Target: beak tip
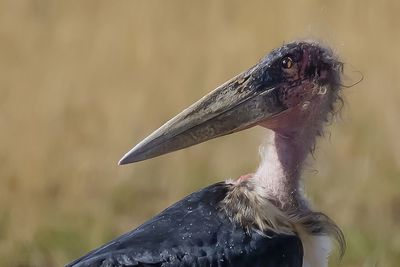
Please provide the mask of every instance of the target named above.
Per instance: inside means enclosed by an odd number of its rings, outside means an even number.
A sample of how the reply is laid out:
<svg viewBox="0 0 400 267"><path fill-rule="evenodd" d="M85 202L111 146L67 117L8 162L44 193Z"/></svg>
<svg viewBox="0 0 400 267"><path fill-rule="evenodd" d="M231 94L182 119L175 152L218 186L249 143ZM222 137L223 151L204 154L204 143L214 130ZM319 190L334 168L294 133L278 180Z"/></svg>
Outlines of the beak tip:
<svg viewBox="0 0 400 267"><path fill-rule="evenodd" d="M128 152L119 160L118 165L124 165L137 162L146 159L146 158L144 155L142 150L137 147L135 147Z"/></svg>
<svg viewBox="0 0 400 267"><path fill-rule="evenodd" d="M118 162L118 164L119 166L128 164L128 161L127 163L125 158L121 158Z"/></svg>
<svg viewBox="0 0 400 267"><path fill-rule="evenodd" d="M135 162L135 159L132 157L132 153L130 152L126 153L118 162L118 164L119 166L124 165Z"/></svg>

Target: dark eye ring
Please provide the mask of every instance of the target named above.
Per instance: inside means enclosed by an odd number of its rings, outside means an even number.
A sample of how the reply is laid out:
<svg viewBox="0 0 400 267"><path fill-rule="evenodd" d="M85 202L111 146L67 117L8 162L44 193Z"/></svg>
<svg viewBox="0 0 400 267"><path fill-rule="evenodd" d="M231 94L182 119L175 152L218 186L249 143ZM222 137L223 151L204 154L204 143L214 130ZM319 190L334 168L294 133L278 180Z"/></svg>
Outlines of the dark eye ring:
<svg viewBox="0 0 400 267"><path fill-rule="evenodd" d="M293 61L291 57L287 56L283 58L281 62L281 64L284 69L288 69L292 68L293 64Z"/></svg>

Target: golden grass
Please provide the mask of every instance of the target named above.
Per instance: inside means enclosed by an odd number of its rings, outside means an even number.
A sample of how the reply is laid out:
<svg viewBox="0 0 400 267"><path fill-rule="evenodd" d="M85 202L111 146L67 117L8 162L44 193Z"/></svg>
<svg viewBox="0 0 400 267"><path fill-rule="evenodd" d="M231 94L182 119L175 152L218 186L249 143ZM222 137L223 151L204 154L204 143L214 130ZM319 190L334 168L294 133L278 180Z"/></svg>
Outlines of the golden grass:
<svg viewBox="0 0 400 267"><path fill-rule="evenodd" d="M360 84L344 91L346 102L342 120L330 127L331 136L320 143L315 165L306 172L308 193L316 208L326 212L343 228L348 242L348 249L341 266L397 266L400 262L400 66L399 1L391 1L156 1L152 0L134 1L0 1L0 207L0 266L60 266L117 235L134 227L190 192L211 183L252 171L258 162L257 147L264 130L254 129L159 158L125 167L117 167L116 162L125 151L163 122L199 97L242 70L250 66L271 49L287 41L300 38L311 38L322 40L336 49L346 64L349 85L360 77L353 70L360 70L366 79Z"/></svg>

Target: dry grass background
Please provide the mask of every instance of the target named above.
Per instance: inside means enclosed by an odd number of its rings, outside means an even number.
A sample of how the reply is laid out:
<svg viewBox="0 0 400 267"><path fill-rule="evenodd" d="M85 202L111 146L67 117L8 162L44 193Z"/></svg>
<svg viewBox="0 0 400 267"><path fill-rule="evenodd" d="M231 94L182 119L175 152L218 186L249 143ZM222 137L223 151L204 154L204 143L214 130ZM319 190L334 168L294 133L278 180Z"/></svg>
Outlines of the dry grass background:
<svg viewBox="0 0 400 267"><path fill-rule="evenodd" d="M320 142L315 162L305 173L308 194L317 208L327 213L344 229L349 248L340 266L398 266L400 262L400 64L399 1L153 1L54 1L46 0L2 1L0 8L0 266L60 266L121 233L131 229L185 195L208 184L254 170L258 161L257 148L264 134L263 129L254 129L145 162L118 168L116 162L124 152L167 119L219 84L253 64L271 49L293 39L310 38L324 41L336 49L346 64L349 85L360 77L352 71L360 70L365 78L362 83L344 91L347 104L342 113L342 119L330 127L331 137Z"/></svg>

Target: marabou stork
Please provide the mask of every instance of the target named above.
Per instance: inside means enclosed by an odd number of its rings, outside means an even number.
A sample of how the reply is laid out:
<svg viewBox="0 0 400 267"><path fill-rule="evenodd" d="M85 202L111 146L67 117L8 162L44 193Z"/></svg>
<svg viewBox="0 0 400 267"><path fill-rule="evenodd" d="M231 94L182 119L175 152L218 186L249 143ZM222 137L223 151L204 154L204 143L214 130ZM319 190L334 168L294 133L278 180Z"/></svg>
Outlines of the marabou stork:
<svg viewBox="0 0 400 267"><path fill-rule="evenodd" d="M300 179L305 160L315 146L316 138L323 133L323 126L330 118L340 97L341 79L343 65L331 50L314 41L300 41L290 43L272 51L257 64L220 86L173 118L129 151L120 161L121 165L144 160L194 145L218 137L259 125L271 130L269 144L262 148L262 162L255 173L242 176L236 180L230 180L214 184L189 195L134 230L121 236L67 265L71 267L110 266L256 266L279 267L288 266L323 267L328 265L332 239L337 240L343 253L345 245L343 235L335 223L322 213L312 211L302 192Z"/></svg>

